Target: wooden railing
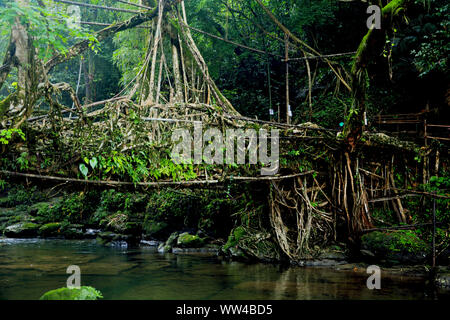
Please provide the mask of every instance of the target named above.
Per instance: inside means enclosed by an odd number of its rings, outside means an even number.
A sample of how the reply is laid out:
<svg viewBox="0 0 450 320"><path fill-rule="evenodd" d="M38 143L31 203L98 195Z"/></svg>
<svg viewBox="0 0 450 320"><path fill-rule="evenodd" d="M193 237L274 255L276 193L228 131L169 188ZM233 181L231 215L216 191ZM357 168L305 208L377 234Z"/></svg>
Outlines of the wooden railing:
<svg viewBox="0 0 450 320"><path fill-rule="evenodd" d="M396 126L396 130L387 130L390 132L400 134L413 135L417 138L424 139L426 145L429 139L433 140L450 141L450 125L436 124L428 124L426 117L426 112L419 113L404 114L382 115L377 115L373 120L373 124L378 126L379 130L383 126L387 125L390 126ZM407 130L401 130L401 127L407 127ZM415 131L410 127L415 124Z"/></svg>
<svg viewBox="0 0 450 320"><path fill-rule="evenodd" d="M443 125L427 124L427 123L426 119L424 124L425 132L424 136L425 140L429 139L433 139L446 141L450 141L450 125ZM429 128L442 128L446 129L447 136L445 137L443 137L435 136L435 133L430 133L433 135L429 135L430 131Z"/></svg>

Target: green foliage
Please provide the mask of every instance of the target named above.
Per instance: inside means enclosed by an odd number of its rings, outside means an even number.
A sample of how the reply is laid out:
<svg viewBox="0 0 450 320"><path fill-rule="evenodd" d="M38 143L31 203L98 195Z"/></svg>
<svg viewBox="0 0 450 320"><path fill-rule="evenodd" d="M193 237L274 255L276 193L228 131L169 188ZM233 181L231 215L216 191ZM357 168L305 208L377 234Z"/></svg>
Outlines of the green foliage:
<svg viewBox="0 0 450 320"><path fill-rule="evenodd" d="M20 205L29 205L39 201L45 200L46 196L42 192L38 191L36 186L29 188L27 188L21 185L15 185L8 190L7 205L9 207Z"/></svg>
<svg viewBox="0 0 450 320"><path fill-rule="evenodd" d="M193 36L208 66L212 76L217 82L223 93L242 114L260 119L269 120L269 109L273 108L277 114L279 104L282 114L281 119L284 119L285 89L285 67L280 58L251 52L193 31ZM221 37L275 54L284 56L284 43L278 39L282 36L277 26L273 24L256 2L247 1L233 2L193 0L185 3L189 23L193 26ZM341 41L342 35L347 33L342 26L352 25L347 21L337 21L336 15L339 8L335 2L323 0L317 1L298 0L294 1L265 1L265 4L285 26L301 39L317 45L321 51L338 52L355 50L349 43L354 43L354 39L360 37L351 32L352 40ZM301 61L290 63L291 99L295 120L304 122L309 120L308 111L309 107L305 105L307 87L307 83L304 65ZM334 81L334 77L326 66L320 66L317 71L312 93L322 101L321 93L330 93L330 83ZM301 53L292 47L291 57L300 57ZM337 24L342 25L338 31Z"/></svg>
<svg viewBox="0 0 450 320"><path fill-rule="evenodd" d="M196 219L191 219L197 210L198 206L198 202L195 198L187 197L182 194L170 191L171 190L164 190L166 191L156 192L150 195L147 206L147 211L146 220L155 220L165 222L175 229L182 227Z"/></svg>
<svg viewBox="0 0 450 320"><path fill-rule="evenodd" d="M322 95L313 97L313 107L312 122L319 124L327 128L339 128L339 123L345 121L344 114L347 109L351 104L351 97L343 94L337 95L330 93ZM303 118L304 119L309 112L308 107L305 103L302 109L299 109L299 112L303 109L303 114L298 114L299 118Z"/></svg>
<svg viewBox="0 0 450 320"><path fill-rule="evenodd" d="M84 157L84 163L79 164L79 171L85 178L98 179L106 179L113 176L123 179L128 179L135 183L146 181L150 179L158 180L164 178L169 178L174 181L191 180L197 177L192 164L177 164L167 157L160 157L156 156L157 159L150 157L155 154L148 154L143 151L136 153L126 154L113 151L108 155L105 154L92 157Z"/></svg>
<svg viewBox="0 0 450 320"><path fill-rule="evenodd" d="M441 6L433 5L430 13L434 19L426 23L422 26L423 36L423 40L418 48L410 51L414 58L414 64L420 73L419 77L423 77L433 72L448 72L448 52L450 52L450 34L448 31L450 24L449 18L450 12L450 5L446 3Z"/></svg>
<svg viewBox="0 0 450 320"><path fill-rule="evenodd" d="M101 225L105 227L109 225L112 229L123 229L130 218L145 211L147 203L147 197L148 196L134 193L125 193L119 192L113 189L102 191L98 205L90 218L90 223Z"/></svg>
<svg viewBox="0 0 450 320"><path fill-rule="evenodd" d="M143 62L145 57L144 53L145 49L146 37L145 31L137 29L139 30L124 31L114 36L114 42L116 45L116 49L112 55L112 60L117 68L121 71L122 77L120 81L122 85L125 85L132 81L135 76L142 68Z"/></svg>
<svg viewBox="0 0 450 320"><path fill-rule="evenodd" d="M11 140L15 132L23 141L26 141L25 135L21 129L11 128L13 129L4 129L0 130L0 144L7 145Z"/></svg>
<svg viewBox="0 0 450 320"><path fill-rule="evenodd" d="M41 223L50 223L56 221L65 221L71 223L80 223L88 221L99 203L98 194L95 190L87 193L82 192L76 193L66 194L60 199L51 203L44 203L38 207L37 218Z"/></svg>
<svg viewBox="0 0 450 320"><path fill-rule="evenodd" d="M41 7L36 0L31 0L28 6L21 6L14 1L9 2L6 7L0 7L0 24L7 23L14 24L16 18L19 17L21 24L26 25L29 33L33 38L34 45L38 50L39 57L43 59L51 57L53 54L58 53L66 54L68 48L69 40L78 40L85 39L89 40L92 47L96 42L96 38L91 34L81 28L68 26L67 21L70 17L61 11L51 7Z"/></svg>
<svg viewBox="0 0 450 320"><path fill-rule="evenodd" d="M438 250L445 248L450 246L450 236L449 232L450 228L450 200L445 198L436 198L434 199L428 198L423 207L423 213L415 217L418 221L432 221L433 211L434 205L436 209L435 213L436 217L436 221L440 223L437 228L437 232L436 241ZM421 186L424 191L437 194L438 195L448 196L450 192L450 177L447 172L442 176L434 176L430 178L430 184ZM421 229L424 237L428 241L432 240L431 230Z"/></svg>
<svg viewBox="0 0 450 320"><path fill-rule="evenodd" d="M23 171L23 170L27 170L29 167L28 153L27 152L23 152L20 154L20 158L19 156L16 161L19 166L19 169Z"/></svg>
<svg viewBox="0 0 450 320"><path fill-rule="evenodd" d="M87 180L88 172L89 171L85 164L80 164L79 167L81 173Z"/></svg>
<svg viewBox="0 0 450 320"><path fill-rule="evenodd" d="M40 300L97 300L103 298L102 293L94 288L89 286L83 286L79 288L67 288L65 287L49 291L44 294L40 297Z"/></svg>
<svg viewBox="0 0 450 320"><path fill-rule="evenodd" d="M408 230L403 230L399 231L395 231L387 233L376 231L363 235L362 239L363 247L375 251L376 254L391 254L396 252L401 253L408 253L419 254L427 251L429 247L414 231Z"/></svg>

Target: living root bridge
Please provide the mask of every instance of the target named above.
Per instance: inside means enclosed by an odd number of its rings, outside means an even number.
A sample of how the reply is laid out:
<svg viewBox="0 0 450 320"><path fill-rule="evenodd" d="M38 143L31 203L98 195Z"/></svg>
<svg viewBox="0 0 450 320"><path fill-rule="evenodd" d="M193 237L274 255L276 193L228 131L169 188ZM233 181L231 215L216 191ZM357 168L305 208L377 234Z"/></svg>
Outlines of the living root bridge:
<svg viewBox="0 0 450 320"><path fill-rule="evenodd" d="M108 38L117 32L130 29L152 20L146 43L145 59L136 75L115 98L82 106L72 88L65 83L51 84L47 75L55 66L76 56L88 49L91 42L83 41L71 47L66 55L56 55L47 62L37 63L33 71L36 75L23 88L37 88L26 91L28 104L19 113L9 107L21 95L14 93L0 104L2 128L21 127L26 133L26 141L16 140L3 147L4 171L0 171L1 177L43 181L64 185L141 189L162 188L205 188L221 187L235 183L261 183L270 186L269 200L270 222L279 245L287 256L294 261L311 257L316 246L322 246L334 240L358 242L362 230L373 229L376 216L372 213L381 206L400 224L410 223L411 218L402 202L406 193L411 194L419 183L428 184L431 175L438 175L439 163L448 162L448 151L431 147L420 147L382 134L358 131L349 151L346 132L360 126L362 112L355 113L342 135L311 123L292 125L252 119L239 114L220 91L210 75L205 61L195 43L188 25L183 1L161 0L156 7L99 31L96 35L98 41ZM280 128L280 172L284 175L264 177L253 176L256 168L201 165L174 169L169 155L173 145L171 134L176 129L190 129L195 122L224 130L229 129ZM256 0L288 37L303 49L305 62L321 55L286 29L262 3ZM369 53L363 43L354 69L355 81L364 78ZM13 172L20 154L27 154L27 172ZM63 106L58 100L62 92L68 93L73 101L74 108ZM322 57L343 84L353 91L326 57ZM0 68L0 86L9 73L10 64ZM408 1L391 1L383 13L396 6ZM102 167L90 165L90 160L100 158L104 161ZM363 97L364 87L356 88L355 99ZM92 179L99 178L103 180L89 180L77 179L80 173ZM81 170L82 160L93 170ZM358 110L364 109L364 103L354 106ZM39 108L40 103L46 103L49 108ZM28 46L28 52L34 52L33 46ZM19 69L28 70L23 63ZM4 61L14 60L8 55Z"/></svg>
<svg viewBox="0 0 450 320"><path fill-rule="evenodd" d="M221 186L232 183L266 182L277 181L296 178L302 176L314 173L316 171L309 171L301 173L289 175L281 176L255 177L226 177L220 180L216 179L208 180L176 181L141 182L132 183L134 182L114 181L92 180L86 180L80 179L41 175L0 170L0 174L12 177L27 179L47 180L48 181L79 184L82 185L105 186L110 187L159 188L170 187L193 188L208 188L212 186Z"/></svg>

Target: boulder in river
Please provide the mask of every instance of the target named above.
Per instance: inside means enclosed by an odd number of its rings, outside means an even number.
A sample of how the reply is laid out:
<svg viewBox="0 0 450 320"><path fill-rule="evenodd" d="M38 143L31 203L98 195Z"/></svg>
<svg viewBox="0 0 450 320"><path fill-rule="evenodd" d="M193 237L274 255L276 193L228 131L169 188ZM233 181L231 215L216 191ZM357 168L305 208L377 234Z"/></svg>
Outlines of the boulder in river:
<svg viewBox="0 0 450 320"><path fill-rule="evenodd" d="M201 238L197 235L192 235L186 232L179 235L177 241L177 246L183 248L198 248L204 245L204 239Z"/></svg>
<svg viewBox="0 0 450 320"><path fill-rule="evenodd" d="M173 232L175 233L172 233L165 243L167 245L172 247L177 243L177 239L179 235L179 233L177 232Z"/></svg>
<svg viewBox="0 0 450 320"><path fill-rule="evenodd" d="M31 238L36 236L38 232L39 226L39 225L32 223L28 223L24 222L22 223L18 223L5 228L4 233L5 236L11 238Z"/></svg>
<svg viewBox="0 0 450 320"><path fill-rule="evenodd" d="M66 239L83 239L84 237L83 229L83 225L77 224L73 224L69 225L62 230L63 234Z"/></svg>
<svg viewBox="0 0 450 320"><path fill-rule="evenodd" d="M54 223L49 223L45 224L40 227L38 232L40 236L45 238L48 237L53 237L61 235L61 223L59 222L52 222Z"/></svg>
<svg viewBox="0 0 450 320"><path fill-rule="evenodd" d="M172 233L165 243L161 243L158 247L158 252L163 253L168 253L172 252L172 250L173 246L177 243L177 239L179 235L179 233L177 232L173 232L175 233Z"/></svg>
<svg viewBox="0 0 450 320"><path fill-rule="evenodd" d="M105 232L100 232L97 237L96 240L101 244L105 245L109 245L114 242L122 242L130 240L128 235L118 234L111 232L107 231Z"/></svg>

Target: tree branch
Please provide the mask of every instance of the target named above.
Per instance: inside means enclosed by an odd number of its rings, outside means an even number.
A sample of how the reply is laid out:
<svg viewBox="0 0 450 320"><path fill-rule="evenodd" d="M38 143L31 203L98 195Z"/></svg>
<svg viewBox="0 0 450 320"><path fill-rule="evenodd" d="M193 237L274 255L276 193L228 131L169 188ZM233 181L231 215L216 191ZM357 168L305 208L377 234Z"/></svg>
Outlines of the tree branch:
<svg viewBox="0 0 450 320"><path fill-rule="evenodd" d="M154 9L148 12L139 14L133 17L126 21L112 25L97 32L96 35L97 41L101 42L106 39L118 32L124 31L135 27L141 24L151 20L158 16L158 8L154 8ZM69 49L67 54L58 54L51 58L45 65L45 70L48 74L55 66L59 64L69 60L74 57L77 56L89 48L90 44L90 40L85 40L76 44ZM171 6L169 5L174 2L174 0L172 0L165 6L164 10L165 9Z"/></svg>

